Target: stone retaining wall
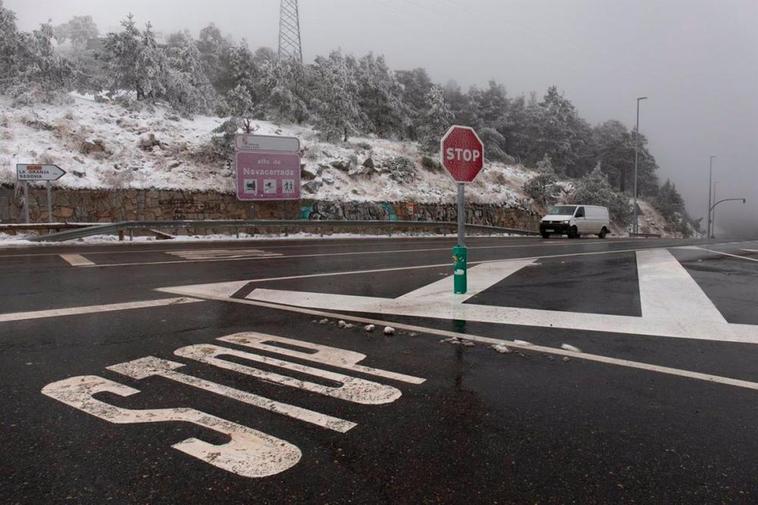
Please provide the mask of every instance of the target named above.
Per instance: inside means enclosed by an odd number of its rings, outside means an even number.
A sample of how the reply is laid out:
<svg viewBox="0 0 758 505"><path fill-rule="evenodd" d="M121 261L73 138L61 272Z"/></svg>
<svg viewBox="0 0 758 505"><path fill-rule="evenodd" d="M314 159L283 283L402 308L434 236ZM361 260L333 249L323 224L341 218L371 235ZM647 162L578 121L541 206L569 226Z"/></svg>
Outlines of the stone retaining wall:
<svg viewBox="0 0 758 505"><path fill-rule="evenodd" d="M53 220L57 222L104 222L136 220L227 219L304 219L386 220L395 217L400 220L456 221L456 204L443 203L439 204L404 202L345 202L305 200L289 202L268 202L248 203L238 201L235 195L215 192L198 192L163 190L71 190L53 189ZM498 205L474 205L467 207L468 223L537 230L539 216L532 212ZM22 222L22 199L13 186L0 186L0 222ZM47 222L47 213L46 192L44 188L30 188L30 216L32 222Z"/></svg>

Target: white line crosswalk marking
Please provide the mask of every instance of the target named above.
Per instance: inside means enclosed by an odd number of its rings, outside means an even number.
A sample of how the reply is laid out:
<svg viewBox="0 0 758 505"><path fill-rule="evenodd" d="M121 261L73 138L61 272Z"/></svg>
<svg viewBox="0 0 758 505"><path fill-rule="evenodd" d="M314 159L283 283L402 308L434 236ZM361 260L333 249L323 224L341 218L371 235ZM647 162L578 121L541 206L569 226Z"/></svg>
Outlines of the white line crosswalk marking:
<svg viewBox="0 0 758 505"><path fill-rule="evenodd" d="M669 251L662 248L637 252L637 263L640 299L643 318L666 320L670 320L677 317L685 317L690 321L726 324L726 320L686 270Z"/></svg>
<svg viewBox="0 0 758 505"><path fill-rule="evenodd" d="M79 254L60 254L59 256L68 263L72 266L78 267L85 266L92 266L96 264L83 256Z"/></svg>

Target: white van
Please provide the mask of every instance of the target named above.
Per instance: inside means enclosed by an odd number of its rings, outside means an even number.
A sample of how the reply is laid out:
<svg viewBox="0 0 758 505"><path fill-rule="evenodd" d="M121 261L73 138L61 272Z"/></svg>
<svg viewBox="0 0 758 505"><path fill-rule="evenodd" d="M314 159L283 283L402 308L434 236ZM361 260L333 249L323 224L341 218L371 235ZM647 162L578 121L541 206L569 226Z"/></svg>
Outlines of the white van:
<svg viewBox="0 0 758 505"><path fill-rule="evenodd" d="M540 225L540 233L543 238L548 238L552 235L566 235L570 238L577 238L583 235L596 235L600 238L604 238L609 232L610 226L608 209L606 207L587 205L558 205L550 208L548 214L542 218Z"/></svg>

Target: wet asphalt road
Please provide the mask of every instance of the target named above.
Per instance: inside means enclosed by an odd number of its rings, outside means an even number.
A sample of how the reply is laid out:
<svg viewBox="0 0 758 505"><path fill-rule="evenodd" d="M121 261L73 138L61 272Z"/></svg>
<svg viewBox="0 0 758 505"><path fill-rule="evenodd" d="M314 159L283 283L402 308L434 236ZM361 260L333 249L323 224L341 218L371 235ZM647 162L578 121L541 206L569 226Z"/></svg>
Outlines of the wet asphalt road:
<svg viewBox="0 0 758 505"><path fill-rule="evenodd" d="M755 503L758 499L758 352L754 343L724 340L717 331L690 338L632 334L613 327L600 331L451 319L358 312L348 305L310 311L245 302L260 289L393 299L450 275L450 239L384 239L186 244L159 243L0 250L0 428L3 438L0 478L0 503L360 503ZM534 262L467 299L466 305L635 318L643 316L636 251L665 248L729 325L758 326L758 242L703 242L666 240L543 240L528 238L478 238L469 240L471 262L534 257ZM196 423L164 420L148 423L99 416L41 393L46 385L81 376L94 376L138 390L128 397L104 391L93 396L99 402L131 410L192 409L295 445L300 459L287 469L265 477L242 477L241 470L261 463L252 456L235 468L223 468L223 455L192 456L171 446L192 438L221 447L231 438ZM182 374L356 424L342 433L160 375L134 379L105 367L149 356L180 363ZM225 355L224 362L256 368L258 377L175 354L178 348L211 344L264 357L263 362ZM445 331L509 341L520 340L555 350L567 343L602 361L516 346L500 354L481 338L474 346L445 342ZM176 297L157 288L241 281L232 294L164 305L159 301ZM366 379L403 395L383 403L361 403L364 392L337 398L344 383L328 373ZM298 341L271 343L275 348L254 349L216 339L242 332L257 332ZM348 367L346 350L365 355L359 365L425 379L418 384ZM382 335L382 324L370 334L352 317L392 322L398 330L393 336ZM341 362L313 352L310 343L340 349ZM157 300L155 306L136 308L113 305ZM333 311L355 326L341 329ZM694 375L742 380L737 385ZM663 372L634 365L642 363L677 371ZM296 366L284 369L278 359ZM91 265L71 266L82 259Z"/></svg>

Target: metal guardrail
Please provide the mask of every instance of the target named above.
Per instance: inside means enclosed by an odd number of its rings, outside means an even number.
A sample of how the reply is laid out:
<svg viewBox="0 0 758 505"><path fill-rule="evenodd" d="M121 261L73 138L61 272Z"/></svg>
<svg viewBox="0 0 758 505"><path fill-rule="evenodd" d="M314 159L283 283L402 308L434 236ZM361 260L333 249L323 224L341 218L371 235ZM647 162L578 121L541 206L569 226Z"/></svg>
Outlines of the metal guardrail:
<svg viewBox="0 0 758 505"><path fill-rule="evenodd" d="M55 222L51 223L0 223L0 232L8 232L15 233L19 231L27 231L54 230L58 231L68 229L76 229L90 227L98 225L103 223L81 223L59 222Z"/></svg>
<svg viewBox="0 0 758 505"><path fill-rule="evenodd" d="M339 227L349 229L368 227L399 229L448 228L454 232L457 226L456 222L442 221L387 221L333 220L183 220L179 221L129 221L94 225L79 229L73 229L32 238L28 240L40 242L58 242L83 238L94 235L117 234L122 238L125 231L144 230L149 231L164 229L233 229L238 232L246 229L269 228L284 228L285 232L291 232L322 227ZM533 236L540 235L535 231L471 224L466 224L467 230L491 233L503 233Z"/></svg>
<svg viewBox="0 0 758 505"><path fill-rule="evenodd" d="M631 237L650 238L662 238L662 235L657 233L629 233L630 238Z"/></svg>

